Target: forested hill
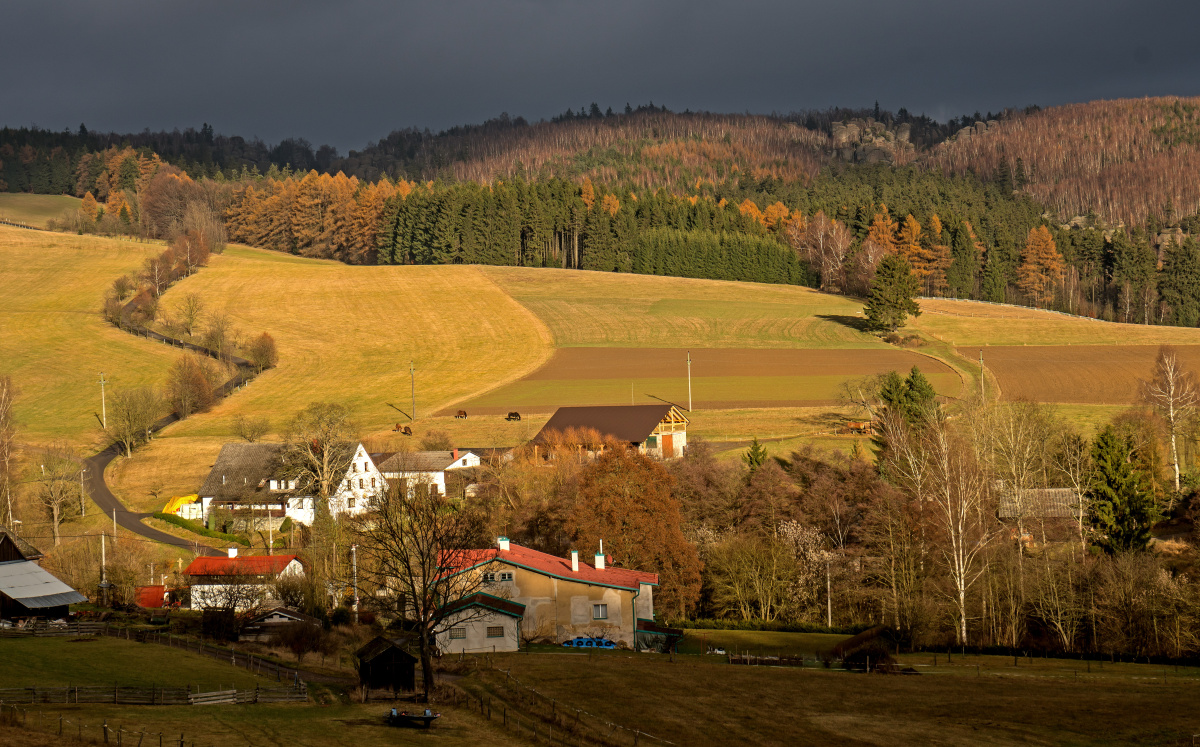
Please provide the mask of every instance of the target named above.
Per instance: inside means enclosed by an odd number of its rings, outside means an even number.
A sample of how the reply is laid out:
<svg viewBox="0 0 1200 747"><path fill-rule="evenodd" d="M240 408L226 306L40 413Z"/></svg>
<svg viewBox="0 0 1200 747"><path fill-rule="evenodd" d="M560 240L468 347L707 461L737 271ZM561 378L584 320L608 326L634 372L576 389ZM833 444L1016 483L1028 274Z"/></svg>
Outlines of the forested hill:
<svg viewBox="0 0 1200 747"><path fill-rule="evenodd" d="M187 221L188 205L201 205L239 241L287 252L352 262L517 264L818 285L828 290L864 294L882 255L896 252L906 257L928 293L1033 304L1104 318L1195 326L1200 320L1200 249L1189 237L1200 229L1200 170L1196 170L1200 99L1147 99L965 117L941 124L905 113L833 111L787 117L671 112L651 106L614 114L593 109L533 124L505 118L437 134L402 132L346 157L291 141L272 148L216 136L211 129L165 136L153 147L86 133L0 130L0 174L9 190L75 193L85 199L69 230L175 235ZM273 160L281 154L319 161L310 169L280 168Z"/></svg>

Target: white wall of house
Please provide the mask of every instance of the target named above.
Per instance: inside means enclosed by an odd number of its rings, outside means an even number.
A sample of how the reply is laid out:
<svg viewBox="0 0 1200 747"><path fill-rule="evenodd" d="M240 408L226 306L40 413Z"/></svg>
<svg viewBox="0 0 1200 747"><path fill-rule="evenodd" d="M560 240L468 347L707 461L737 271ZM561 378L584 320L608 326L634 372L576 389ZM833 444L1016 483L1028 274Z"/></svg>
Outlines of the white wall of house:
<svg viewBox="0 0 1200 747"><path fill-rule="evenodd" d="M352 516L360 514L369 509L372 498L385 488L387 484L383 474L379 471L362 444L358 444L352 462L337 490L330 498L330 512L335 517L344 514Z"/></svg>
<svg viewBox="0 0 1200 747"><path fill-rule="evenodd" d="M519 650L520 619L503 613L482 610L478 608L469 608L456 613L445 621L446 629L436 635L437 646L442 653L509 652Z"/></svg>
<svg viewBox="0 0 1200 747"><path fill-rule="evenodd" d="M236 600L235 609L241 611L251 609L270 597L273 591L273 585L277 580L290 576L304 576L303 565L297 560L292 560L276 577L268 579L257 579L258 582L240 584L241 588L234 590L230 589L231 584L211 583L193 583L191 587L191 609L223 608L231 598Z"/></svg>

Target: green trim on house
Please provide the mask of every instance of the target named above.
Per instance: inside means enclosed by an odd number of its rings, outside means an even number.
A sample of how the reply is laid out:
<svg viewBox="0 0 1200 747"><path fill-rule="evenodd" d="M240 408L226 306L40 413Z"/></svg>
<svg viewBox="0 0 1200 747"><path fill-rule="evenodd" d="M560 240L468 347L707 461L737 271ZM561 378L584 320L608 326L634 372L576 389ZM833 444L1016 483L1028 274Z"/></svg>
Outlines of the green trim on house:
<svg viewBox="0 0 1200 747"><path fill-rule="evenodd" d="M563 576L502 558L497 557L468 567L454 573L450 577L455 576L473 569L493 563L502 563L521 568L536 573L561 580L571 582L617 589L640 593L640 585L645 585L658 587L659 583L639 582L638 588L632 587L601 583L582 579Z"/></svg>

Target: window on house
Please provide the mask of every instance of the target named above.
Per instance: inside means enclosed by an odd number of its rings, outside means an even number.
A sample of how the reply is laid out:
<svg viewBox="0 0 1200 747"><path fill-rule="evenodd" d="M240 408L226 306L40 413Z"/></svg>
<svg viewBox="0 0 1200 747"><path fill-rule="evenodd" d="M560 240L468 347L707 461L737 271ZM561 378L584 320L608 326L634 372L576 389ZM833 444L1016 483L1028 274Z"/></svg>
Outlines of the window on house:
<svg viewBox="0 0 1200 747"><path fill-rule="evenodd" d="M358 467L357 463L352 463L352 472L358 473Z"/></svg>
<svg viewBox="0 0 1200 747"><path fill-rule="evenodd" d="M359 478L358 482L359 484L358 486L361 490L364 486L364 480L361 478Z"/></svg>
<svg viewBox="0 0 1200 747"><path fill-rule="evenodd" d="M503 582L506 581L513 581L513 572L501 572L499 575L499 580Z"/></svg>
<svg viewBox="0 0 1200 747"><path fill-rule="evenodd" d="M356 507L356 498L352 493L348 500L348 507L352 509Z"/></svg>
<svg viewBox="0 0 1200 747"><path fill-rule="evenodd" d="M489 626L486 630L486 638L500 638L504 637L504 628L501 626Z"/></svg>
<svg viewBox="0 0 1200 747"><path fill-rule="evenodd" d="M598 620L607 620L607 604L593 604L593 619Z"/></svg>
<svg viewBox="0 0 1200 747"><path fill-rule="evenodd" d="M450 639L466 639L466 628L461 627L459 628L452 628L449 635Z"/></svg>
<svg viewBox="0 0 1200 747"><path fill-rule="evenodd" d="M376 478L372 477L371 480L371 487L374 488L376 487Z"/></svg>
<svg viewBox="0 0 1200 747"><path fill-rule="evenodd" d="M482 578L484 583L492 583L496 581L496 573L487 572L482 574Z"/></svg>

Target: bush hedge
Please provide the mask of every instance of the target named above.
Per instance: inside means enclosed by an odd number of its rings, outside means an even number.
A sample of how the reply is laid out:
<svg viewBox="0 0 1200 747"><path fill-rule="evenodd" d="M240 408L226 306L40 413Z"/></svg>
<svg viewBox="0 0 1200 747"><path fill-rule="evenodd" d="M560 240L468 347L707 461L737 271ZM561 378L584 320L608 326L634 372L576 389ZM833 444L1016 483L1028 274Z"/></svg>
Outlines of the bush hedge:
<svg viewBox="0 0 1200 747"><path fill-rule="evenodd" d="M195 522L180 517L176 515L156 512L151 515L156 518L202 536L249 546L249 540L242 536L228 534L211 530Z"/></svg>

